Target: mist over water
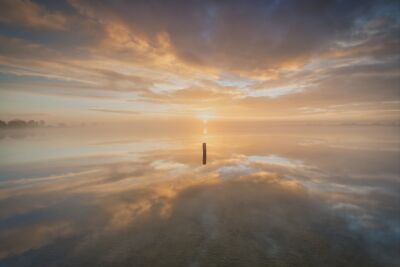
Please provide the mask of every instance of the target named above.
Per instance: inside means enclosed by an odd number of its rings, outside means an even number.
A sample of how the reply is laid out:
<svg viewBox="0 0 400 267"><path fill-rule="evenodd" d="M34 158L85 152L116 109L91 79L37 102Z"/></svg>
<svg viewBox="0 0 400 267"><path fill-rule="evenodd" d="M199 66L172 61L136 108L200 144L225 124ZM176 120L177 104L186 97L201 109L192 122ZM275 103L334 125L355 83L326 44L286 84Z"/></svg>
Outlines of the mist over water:
<svg viewBox="0 0 400 267"><path fill-rule="evenodd" d="M182 127L169 126L162 130L156 127L119 128L105 127L52 129L10 130L0 132L0 266L396 266L400 259L400 140L398 127L346 126L275 126L253 127L249 125L225 128L210 124L205 131L198 126L182 132ZM207 143L207 165L202 165L202 143Z"/></svg>

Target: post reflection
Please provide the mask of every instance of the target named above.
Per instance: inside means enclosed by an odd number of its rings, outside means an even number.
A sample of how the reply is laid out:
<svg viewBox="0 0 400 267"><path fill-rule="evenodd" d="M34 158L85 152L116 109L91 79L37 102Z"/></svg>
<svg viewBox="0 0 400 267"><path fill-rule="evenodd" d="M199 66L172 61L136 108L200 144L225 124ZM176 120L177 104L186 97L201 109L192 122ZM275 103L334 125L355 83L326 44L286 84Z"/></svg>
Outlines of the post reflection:
<svg viewBox="0 0 400 267"><path fill-rule="evenodd" d="M208 120L204 119L203 122L203 139L204 141L202 145L202 164L205 165L207 164L207 144L206 142L208 134L207 124Z"/></svg>

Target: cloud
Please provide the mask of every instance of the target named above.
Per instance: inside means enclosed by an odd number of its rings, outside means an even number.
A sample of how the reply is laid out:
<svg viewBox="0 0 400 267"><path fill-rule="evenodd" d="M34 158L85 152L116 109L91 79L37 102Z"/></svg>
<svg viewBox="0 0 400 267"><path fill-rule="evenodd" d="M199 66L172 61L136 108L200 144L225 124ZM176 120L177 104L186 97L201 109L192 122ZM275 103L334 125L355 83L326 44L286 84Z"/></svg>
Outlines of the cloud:
<svg viewBox="0 0 400 267"><path fill-rule="evenodd" d="M108 109L92 108L90 110L94 111L110 113L122 114L129 115L137 115L141 113L141 112L134 111L128 110L120 110Z"/></svg>
<svg viewBox="0 0 400 267"><path fill-rule="evenodd" d="M235 1L231 2L205 1L199 2L193 1L177 2L173 5L165 5L160 1L155 1L150 4L144 1L137 1L129 3L110 3L105 1L73 0L73 5L84 14L88 14L100 20L110 22L117 21L124 24L129 30L147 38L149 45L155 44L159 33L165 33L174 52L179 59L190 64L211 66L230 71L239 71L259 73L273 71L280 68L288 69L301 67L313 57L334 46L336 40L350 34L350 30L354 28L357 16L368 17L373 12L373 8L377 6L373 1L363 2L356 1L350 2L324 1L307 1L300 4L295 1L255 1L251 2Z"/></svg>
<svg viewBox="0 0 400 267"><path fill-rule="evenodd" d="M188 114L206 108L223 117L274 118L334 118L333 106L342 105L343 110L355 103L376 103L364 105L365 110L348 110L339 114L341 118L394 118L399 115L395 110L388 116L387 105L382 103L398 98L397 88L399 69L398 35L400 23L394 12L395 2L366 1L303 1L301 5L295 1L200 1L176 1L168 5L161 1L125 1L113 3L108 1L72 0L67 2L68 12L59 6L55 10L69 15L68 26L62 33L52 32L31 33L35 38L13 34L11 26L19 23L10 20L1 35L0 56L0 72L9 79L2 79L1 90L68 96L74 96L97 99L111 99L119 101L112 109L118 110L119 106L134 102L143 113L157 106L156 111L167 110ZM23 1L24 5L34 5L52 15L50 5L40 5ZM18 0L13 7L16 11L21 4ZM82 107L83 112L90 110L91 106Z"/></svg>
<svg viewBox="0 0 400 267"><path fill-rule="evenodd" d="M48 11L45 7L39 5L29 0L0 0L0 22L4 23L21 25L29 27L42 29L61 30L65 29L67 20L66 17L61 14L56 12L52 12Z"/></svg>

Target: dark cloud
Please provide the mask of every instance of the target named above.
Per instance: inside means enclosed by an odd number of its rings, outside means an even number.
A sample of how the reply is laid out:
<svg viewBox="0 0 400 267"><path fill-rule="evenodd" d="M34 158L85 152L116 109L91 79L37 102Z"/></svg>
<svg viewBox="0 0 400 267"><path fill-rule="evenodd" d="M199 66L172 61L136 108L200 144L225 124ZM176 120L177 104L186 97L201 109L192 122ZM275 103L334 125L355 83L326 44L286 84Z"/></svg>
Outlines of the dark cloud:
<svg viewBox="0 0 400 267"><path fill-rule="evenodd" d="M304 64L312 57L335 45L335 41L340 40L351 35L353 29L359 21L365 20L365 24L374 17L374 12L379 9L381 4L385 7L387 3L382 3L371 1L291 1L174 1L167 3L160 1L111 2L107 1L73 0L72 4L84 13L94 17L99 20L123 22L136 31L142 32L154 41L158 33L163 32L167 33L178 57L187 62L203 65L209 65L227 70L248 71L264 70L289 67L293 65ZM382 30L382 24L374 21L375 29ZM385 16L395 16L393 12Z"/></svg>
<svg viewBox="0 0 400 267"><path fill-rule="evenodd" d="M64 30L67 21L66 17L59 13L46 10L46 8L32 1L28 0L25 1L21 0L0 0L0 22L4 23L21 25L34 28L41 28L55 30Z"/></svg>

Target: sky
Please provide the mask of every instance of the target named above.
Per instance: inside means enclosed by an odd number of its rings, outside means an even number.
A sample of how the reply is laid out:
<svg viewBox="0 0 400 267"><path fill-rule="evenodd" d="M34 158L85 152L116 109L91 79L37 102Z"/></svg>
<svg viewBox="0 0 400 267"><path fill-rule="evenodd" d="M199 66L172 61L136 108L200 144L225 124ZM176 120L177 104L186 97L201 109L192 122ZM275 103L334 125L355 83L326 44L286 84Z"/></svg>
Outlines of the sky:
<svg viewBox="0 0 400 267"><path fill-rule="evenodd" d="M400 117L400 45L400 4L395 1L306 0L242 1L190 1L139 0L135 1L79 0L44 1L39 0L0 0L0 119L43 119L47 121L84 122L101 122L175 118L210 118L232 120L249 120L398 121Z"/></svg>

